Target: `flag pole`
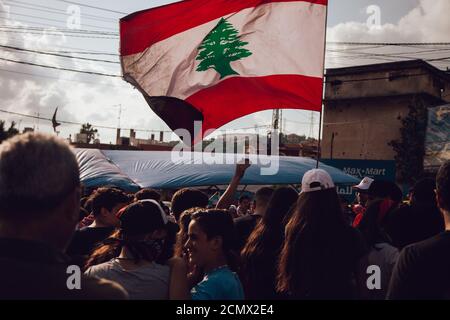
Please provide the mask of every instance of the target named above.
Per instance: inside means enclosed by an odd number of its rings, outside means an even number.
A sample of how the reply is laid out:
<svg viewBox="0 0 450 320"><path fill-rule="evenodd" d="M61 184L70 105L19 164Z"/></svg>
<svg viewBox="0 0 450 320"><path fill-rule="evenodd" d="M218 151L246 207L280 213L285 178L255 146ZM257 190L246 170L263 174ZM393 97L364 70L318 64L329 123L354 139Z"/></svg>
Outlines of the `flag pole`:
<svg viewBox="0 0 450 320"><path fill-rule="evenodd" d="M327 30L328 8L328 2L325 9L326 10L325 15L325 28L324 41L323 62L323 85L321 107L319 114L318 142L317 157L316 168L319 168L319 163L321 156L321 136L322 118L324 109L325 91L326 86L325 75L325 64L326 46Z"/></svg>

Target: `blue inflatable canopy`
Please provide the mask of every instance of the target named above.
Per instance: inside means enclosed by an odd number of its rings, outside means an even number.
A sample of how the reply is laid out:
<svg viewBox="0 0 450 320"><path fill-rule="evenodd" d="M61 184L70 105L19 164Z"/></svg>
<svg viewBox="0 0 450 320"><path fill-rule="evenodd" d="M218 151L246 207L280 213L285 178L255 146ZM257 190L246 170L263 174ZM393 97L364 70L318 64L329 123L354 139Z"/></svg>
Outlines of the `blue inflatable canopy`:
<svg viewBox="0 0 450 320"><path fill-rule="evenodd" d="M167 151L128 151L85 149L76 149L76 155L79 163L81 180L86 187L96 187L108 185L114 185L124 190L135 191L140 188L171 189L178 189L184 187L199 187L228 185L234 173L237 159L244 155L226 154L212 154L196 152L189 152L179 153ZM250 155L249 157L252 164L247 170L241 182L242 185L295 185L300 184L304 173L309 170L315 168L317 162L313 159L297 157ZM336 168L320 163L319 168L326 170L331 176L335 183L341 185L356 184L358 180Z"/></svg>

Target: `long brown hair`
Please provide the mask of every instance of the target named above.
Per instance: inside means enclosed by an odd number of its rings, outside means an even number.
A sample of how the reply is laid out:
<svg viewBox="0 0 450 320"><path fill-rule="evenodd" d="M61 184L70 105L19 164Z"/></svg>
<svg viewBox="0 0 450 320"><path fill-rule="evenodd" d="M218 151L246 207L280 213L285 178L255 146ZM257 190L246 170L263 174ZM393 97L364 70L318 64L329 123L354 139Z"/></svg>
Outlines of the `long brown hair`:
<svg viewBox="0 0 450 320"><path fill-rule="evenodd" d="M326 248L333 248L336 234L346 226L344 215L335 188L324 190L305 193L301 193L298 199L296 207L292 216L286 227L285 241L280 256L278 270L278 277L277 290L282 293L290 294L300 292L308 285L301 281L307 277L309 258L317 254L315 251L317 247Z"/></svg>
<svg viewBox="0 0 450 320"><path fill-rule="evenodd" d="M275 190L270 199L265 213L249 237L245 246L241 252L242 270L241 275L246 293L247 298L252 299L265 298L272 298L275 293L276 267L272 262L276 261L284 241L285 219L289 214L295 204L299 194L292 188L287 187L283 187ZM271 291L269 292L260 292L262 287ZM261 287L261 282L267 284Z"/></svg>

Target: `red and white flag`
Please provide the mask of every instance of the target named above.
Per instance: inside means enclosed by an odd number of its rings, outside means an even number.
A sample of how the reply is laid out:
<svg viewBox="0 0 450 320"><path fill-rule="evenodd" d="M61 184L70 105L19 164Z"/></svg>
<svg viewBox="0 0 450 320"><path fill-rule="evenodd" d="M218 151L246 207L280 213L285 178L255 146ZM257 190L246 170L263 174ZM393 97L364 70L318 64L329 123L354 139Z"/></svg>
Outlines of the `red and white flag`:
<svg viewBox="0 0 450 320"><path fill-rule="evenodd" d="M322 102L323 70L327 0L188 0L131 14L120 21L121 59L124 79L139 89L153 110L173 129L186 128L192 133L194 120L203 121L203 131L221 126L240 117L259 111L270 109L303 109L320 111Z"/></svg>

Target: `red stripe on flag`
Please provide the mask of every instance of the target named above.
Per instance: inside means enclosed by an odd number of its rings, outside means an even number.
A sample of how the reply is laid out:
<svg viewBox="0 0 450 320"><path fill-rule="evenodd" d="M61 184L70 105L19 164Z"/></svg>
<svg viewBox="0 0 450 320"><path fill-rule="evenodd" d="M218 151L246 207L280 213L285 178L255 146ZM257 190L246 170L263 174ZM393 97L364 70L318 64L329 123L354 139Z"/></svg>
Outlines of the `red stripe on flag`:
<svg viewBox="0 0 450 320"><path fill-rule="evenodd" d="M322 86L323 82L321 78L298 75L273 75L262 77L231 77L212 87L207 88L196 93L185 100L203 113L204 118L203 127L203 132L209 129L218 128L231 121L246 115L256 112L271 109L303 109L315 111L321 111L322 101Z"/></svg>
<svg viewBox="0 0 450 320"><path fill-rule="evenodd" d="M125 17L120 20L120 32L121 46L120 51L121 55L129 55L138 53L149 47L153 44L168 38L174 35L216 19L245 9L259 6L265 4L277 2L307 2L313 4L327 5L328 0L220 0L188 0L134 13Z"/></svg>

